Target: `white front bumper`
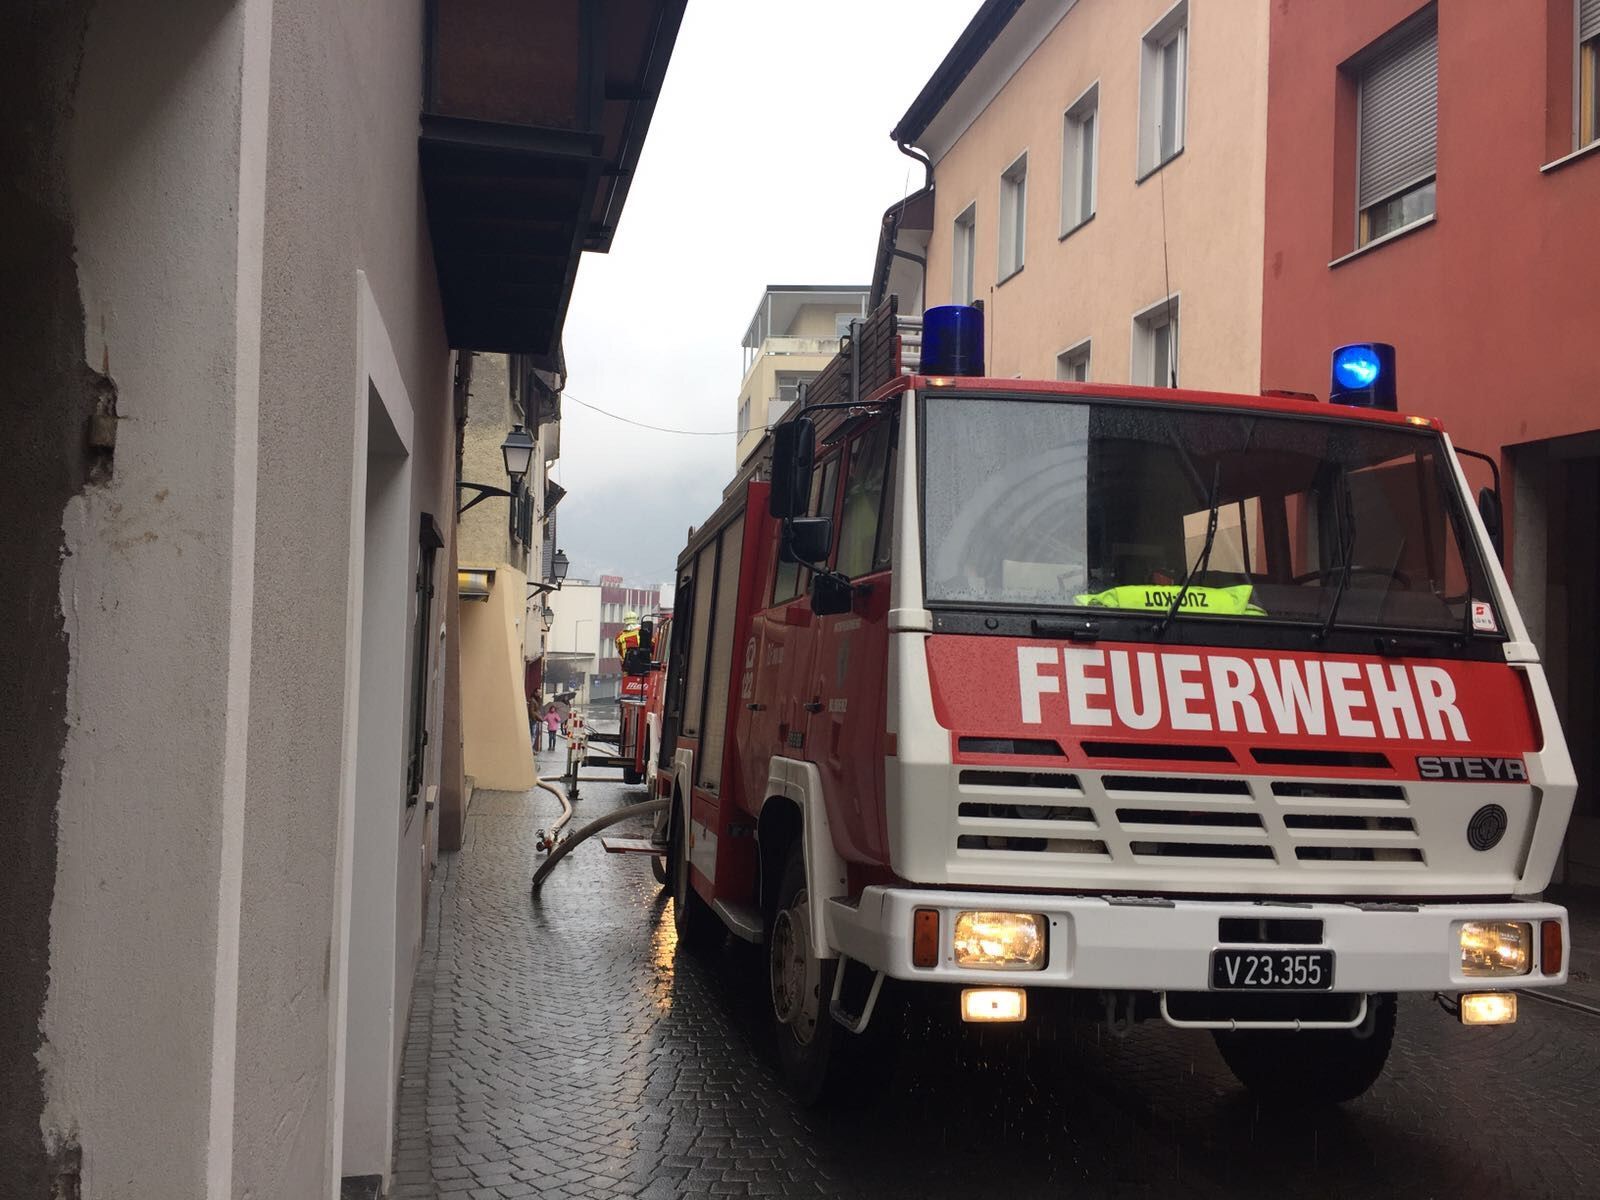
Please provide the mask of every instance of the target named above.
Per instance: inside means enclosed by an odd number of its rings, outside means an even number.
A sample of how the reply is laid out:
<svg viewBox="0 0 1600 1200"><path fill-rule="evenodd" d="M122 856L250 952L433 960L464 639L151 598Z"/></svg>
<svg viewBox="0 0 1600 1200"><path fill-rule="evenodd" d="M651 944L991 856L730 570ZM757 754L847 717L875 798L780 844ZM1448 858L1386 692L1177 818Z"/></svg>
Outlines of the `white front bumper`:
<svg viewBox="0 0 1600 1200"><path fill-rule="evenodd" d="M1206 991L1210 988L1211 952L1219 946L1219 918L1322 920L1322 938L1315 946L1334 951L1334 992L1462 991L1555 986L1565 982L1570 949L1565 908L1548 903L1422 904L1385 908L1338 903L1286 903L1212 900L1158 901L1096 897L875 887L866 888L858 904L831 899L824 908L828 941L836 951L896 979L944 983L1154 991ZM1044 969L1025 971L959 967L953 962L950 940L956 913L974 910L1029 912L1046 916L1049 929L1048 958ZM1459 929L1462 922L1510 919L1534 923L1534 947L1539 945L1538 921L1560 920L1564 952L1561 972L1545 975L1537 963L1530 974L1489 978L1460 974ZM912 965L912 915L919 907L939 910L941 959L938 966L923 969Z"/></svg>

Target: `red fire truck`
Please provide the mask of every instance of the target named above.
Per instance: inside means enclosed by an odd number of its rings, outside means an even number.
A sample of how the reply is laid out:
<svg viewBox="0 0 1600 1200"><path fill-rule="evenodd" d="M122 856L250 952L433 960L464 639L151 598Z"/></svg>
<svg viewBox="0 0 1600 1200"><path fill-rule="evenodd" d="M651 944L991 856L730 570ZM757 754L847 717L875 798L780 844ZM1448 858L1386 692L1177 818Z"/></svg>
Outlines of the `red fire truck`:
<svg viewBox="0 0 1600 1200"><path fill-rule="evenodd" d="M640 644L624 660L619 702L620 716L618 744L619 760L625 782L631 784L646 783L653 795L656 784L655 750L661 746L661 716L665 691L665 659L656 657L670 644L672 615L666 612L642 623Z"/></svg>
<svg viewBox="0 0 1600 1200"><path fill-rule="evenodd" d="M1233 1074L1261 1097L1335 1103L1361 1095L1384 1069L1401 992L1433 994L1466 1025L1514 1021L1518 991L1566 981L1567 913L1540 898L1556 865L1576 782L1541 665L1498 561L1499 493L1486 487L1474 506L1458 456L1437 420L1395 412L1393 349L1371 344L1337 352L1331 400L984 378L974 310L930 310L924 323L901 321L889 302L861 326L682 551L661 756L675 922L683 944L733 935L766 946L782 1067L797 1096L820 1100L860 1061L882 994L921 995L969 1022L1004 1022L1081 1009L1121 1027L1148 1018L1213 1033Z"/></svg>

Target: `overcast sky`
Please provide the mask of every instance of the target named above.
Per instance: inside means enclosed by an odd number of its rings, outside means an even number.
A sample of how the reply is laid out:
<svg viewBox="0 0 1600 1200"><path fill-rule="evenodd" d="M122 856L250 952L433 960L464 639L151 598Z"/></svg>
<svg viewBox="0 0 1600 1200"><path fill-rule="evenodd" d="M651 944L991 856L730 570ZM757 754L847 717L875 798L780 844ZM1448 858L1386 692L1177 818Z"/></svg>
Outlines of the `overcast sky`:
<svg viewBox="0 0 1600 1200"><path fill-rule="evenodd" d="M980 0L691 0L611 252L583 255L565 329L569 398L663 427L724 432L720 437L654 433L602 416L573 401L562 406L562 453L554 475L569 492L559 509L558 542L571 558L573 578L617 574L638 585L669 581L689 526L711 515L734 471L736 404L742 379L741 340L766 284L869 284L882 211L923 183L921 167L899 153L887 136L979 6Z"/></svg>

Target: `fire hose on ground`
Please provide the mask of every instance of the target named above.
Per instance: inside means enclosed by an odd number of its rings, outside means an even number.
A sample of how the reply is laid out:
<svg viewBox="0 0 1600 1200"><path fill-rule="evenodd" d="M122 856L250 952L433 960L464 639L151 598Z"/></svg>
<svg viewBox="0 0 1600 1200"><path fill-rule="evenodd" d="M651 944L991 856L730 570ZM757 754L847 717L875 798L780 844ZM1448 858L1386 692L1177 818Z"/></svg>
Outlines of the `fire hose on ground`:
<svg viewBox="0 0 1600 1200"><path fill-rule="evenodd" d="M557 845L559 832L564 828L573 815L572 805L565 792L552 783L538 779L535 786L554 795L563 806L563 812L547 833L542 829L538 830L536 836L536 847L543 851L549 851Z"/></svg>
<svg viewBox="0 0 1600 1200"><path fill-rule="evenodd" d="M546 859L537 869L532 877L531 894L537 896L542 883L560 860L573 848L591 836L627 819L659 813L666 810L670 802L667 797L623 806L592 821L558 843ZM571 807L565 796L554 787L541 781L539 786L558 795L565 808L562 818L552 830L550 835L551 839L571 815Z"/></svg>

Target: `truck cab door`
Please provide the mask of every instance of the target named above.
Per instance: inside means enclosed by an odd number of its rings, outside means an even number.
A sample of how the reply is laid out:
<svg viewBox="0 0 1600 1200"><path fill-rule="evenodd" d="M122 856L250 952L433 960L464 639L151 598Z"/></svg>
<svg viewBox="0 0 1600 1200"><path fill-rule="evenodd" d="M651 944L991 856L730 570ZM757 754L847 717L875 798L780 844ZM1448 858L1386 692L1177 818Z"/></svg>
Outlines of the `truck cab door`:
<svg viewBox="0 0 1600 1200"><path fill-rule="evenodd" d="M835 571L851 580L854 590L852 611L818 617L806 701L811 705L807 758L815 763L822 778L835 844L847 859L866 862L887 861L886 826L883 806L891 530L894 419L886 416L860 430L845 448L846 467L833 562Z"/></svg>
<svg viewBox="0 0 1600 1200"><path fill-rule="evenodd" d="M755 617L745 651L746 663L740 741L745 772L743 793L752 809L764 802L770 761L773 757L807 758L810 691L817 621L810 607L806 590L810 572L797 562L784 562L775 535L769 552L775 559L768 607ZM818 464L813 473L811 515L832 514L838 474L838 456Z"/></svg>

